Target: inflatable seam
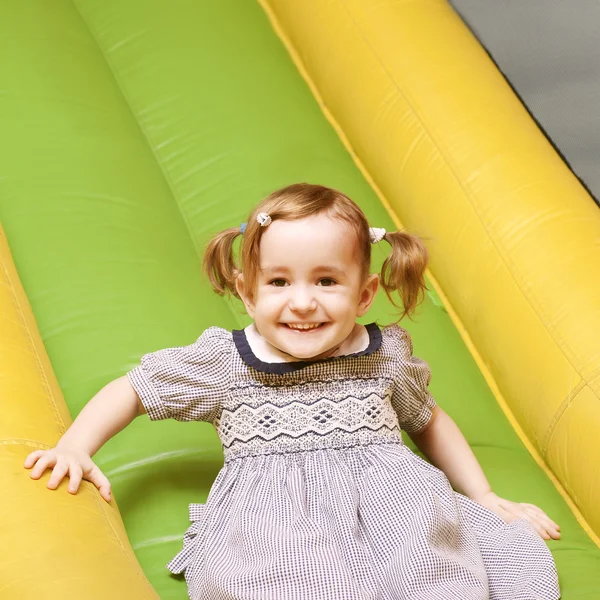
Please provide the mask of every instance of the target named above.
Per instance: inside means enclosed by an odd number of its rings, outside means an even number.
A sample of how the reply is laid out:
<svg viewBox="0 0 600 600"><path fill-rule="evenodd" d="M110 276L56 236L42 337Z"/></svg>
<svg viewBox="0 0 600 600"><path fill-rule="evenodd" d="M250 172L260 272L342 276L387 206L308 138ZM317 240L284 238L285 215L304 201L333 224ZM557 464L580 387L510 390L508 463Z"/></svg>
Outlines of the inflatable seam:
<svg viewBox="0 0 600 600"><path fill-rule="evenodd" d="M545 437L541 444L542 453L546 456L557 428L562 418L572 403L576 401L577 397L582 390L588 387L582 379L575 387L571 389L568 395L564 398L551 420L548 426Z"/></svg>
<svg viewBox="0 0 600 600"><path fill-rule="evenodd" d="M50 449L54 446L48 444L24 438L8 438L0 441L0 445L19 445L37 449Z"/></svg>
<svg viewBox="0 0 600 600"><path fill-rule="evenodd" d="M588 384L595 395L600 399L600 367L590 373Z"/></svg>

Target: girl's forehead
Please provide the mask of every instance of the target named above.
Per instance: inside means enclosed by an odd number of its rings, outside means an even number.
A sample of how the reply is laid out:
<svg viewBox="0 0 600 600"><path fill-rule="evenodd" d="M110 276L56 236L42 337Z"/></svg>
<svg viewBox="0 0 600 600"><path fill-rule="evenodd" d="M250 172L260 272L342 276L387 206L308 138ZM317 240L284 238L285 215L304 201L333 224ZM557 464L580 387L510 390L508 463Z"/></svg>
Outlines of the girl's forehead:
<svg viewBox="0 0 600 600"><path fill-rule="evenodd" d="M350 224L340 219L333 219L325 215L318 215L312 217L290 221L282 220L274 220L263 233L260 244L260 263L263 268L290 261L295 264L299 263L307 265L312 262L327 264L355 263L356 234Z"/></svg>
<svg viewBox="0 0 600 600"><path fill-rule="evenodd" d="M273 221L266 229L263 236L274 232L281 235L313 236L315 231L322 233L327 233L331 236L339 236L346 237L353 234L353 229L348 221L330 216L326 214L319 214L301 219L288 220L284 219L278 219Z"/></svg>

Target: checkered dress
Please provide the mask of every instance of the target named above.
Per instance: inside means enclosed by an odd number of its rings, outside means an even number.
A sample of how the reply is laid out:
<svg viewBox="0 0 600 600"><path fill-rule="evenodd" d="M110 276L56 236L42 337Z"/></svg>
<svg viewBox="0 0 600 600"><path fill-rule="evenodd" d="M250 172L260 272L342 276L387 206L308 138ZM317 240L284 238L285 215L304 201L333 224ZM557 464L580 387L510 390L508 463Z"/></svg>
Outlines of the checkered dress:
<svg viewBox="0 0 600 600"><path fill-rule="evenodd" d="M191 600L271 599L294 600L451 600L556 600L560 595L554 561L543 540L525 520L505 524L498 516L453 490L443 473L413 453L402 441L400 430L415 432L427 423L436 404L427 389L431 372L425 362L413 357L409 333L397 326L380 329L374 324L367 326L370 342L366 351L316 362L264 363L253 354L243 331L228 332L214 327L206 330L194 345L147 354L129 376L151 419L206 420L216 426L226 459L205 504L190 504L191 525L184 537L182 550L167 566L174 574L184 572Z"/></svg>

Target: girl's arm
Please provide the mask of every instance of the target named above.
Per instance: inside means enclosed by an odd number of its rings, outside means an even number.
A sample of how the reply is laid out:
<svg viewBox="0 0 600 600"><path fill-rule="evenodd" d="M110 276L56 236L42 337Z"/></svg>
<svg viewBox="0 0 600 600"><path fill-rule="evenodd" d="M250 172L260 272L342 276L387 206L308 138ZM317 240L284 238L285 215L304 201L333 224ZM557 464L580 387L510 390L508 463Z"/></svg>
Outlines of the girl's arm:
<svg viewBox="0 0 600 600"><path fill-rule="evenodd" d="M436 406L432 412L432 416L427 426L419 432L409 434L416 446L429 460L433 464L445 473L453 488L476 501L491 491L491 487L468 443L455 423L440 407Z"/></svg>
<svg viewBox="0 0 600 600"><path fill-rule="evenodd" d="M70 479L68 491L75 494L83 477L97 486L105 500L110 501L110 483L91 459L106 441L123 429L139 415L145 412L137 394L125 375L107 385L94 396L84 408L71 426L60 439L56 447L50 450L39 450L32 453L27 457L24 464L25 468L32 468L31 478L39 479L47 468L53 468L53 472L47 485L48 489L56 489L63 478L68 474Z"/></svg>
<svg viewBox="0 0 600 600"><path fill-rule="evenodd" d="M468 443L451 417L436 405L428 425L420 431L409 435L416 446L430 461L435 466L445 473L453 488L493 511L507 521L523 518L529 521L544 539L560 538L559 527L539 508L530 504L512 502L501 498L492 492L491 487Z"/></svg>

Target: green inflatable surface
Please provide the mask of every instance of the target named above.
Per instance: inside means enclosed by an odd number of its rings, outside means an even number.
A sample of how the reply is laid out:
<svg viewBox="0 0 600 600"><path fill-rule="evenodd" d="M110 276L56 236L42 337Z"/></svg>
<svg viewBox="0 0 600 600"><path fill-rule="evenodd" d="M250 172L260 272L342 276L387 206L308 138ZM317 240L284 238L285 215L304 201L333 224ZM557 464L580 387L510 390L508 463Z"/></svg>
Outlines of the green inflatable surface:
<svg viewBox="0 0 600 600"><path fill-rule="evenodd" d="M257 3L245 0L193 1L30 0L4 4L0 28L2 44L0 95L0 216L45 344L73 417L102 385L132 369L146 351L192 343L208 325L237 328L248 322L239 305L213 294L199 269L203 248L211 233L244 222L252 205L275 188L302 180L339 188L361 204L373 226L393 228L392 221L328 123ZM433 370L432 390L439 404L454 418L475 451L496 493L510 499L538 504L562 527L563 540L549 543L557 564L565 600L600 598L600 552L582 530L546 475L539 469L512 430L441 304L428 296L414 322L402 323L413 335L416 354L428 360ZM223 460L217 436L208 424L151 423L143 416L99 451L97 461L111 481L132 545L147 575L162 599L186 599L186 583L169 575L164 565L179 549L188 521L187 503L204 501ZM392 322L393 310L382 293L366 321Z"/></svg>

